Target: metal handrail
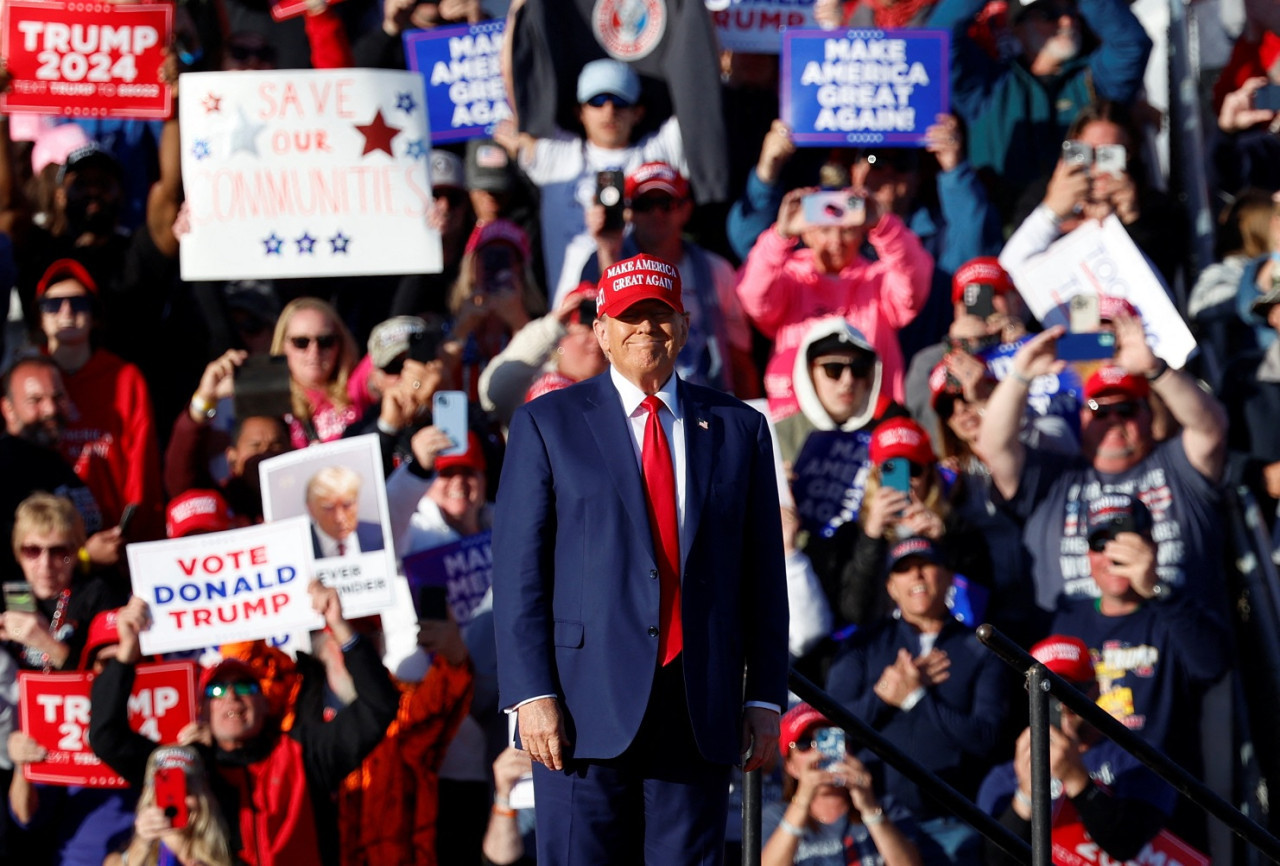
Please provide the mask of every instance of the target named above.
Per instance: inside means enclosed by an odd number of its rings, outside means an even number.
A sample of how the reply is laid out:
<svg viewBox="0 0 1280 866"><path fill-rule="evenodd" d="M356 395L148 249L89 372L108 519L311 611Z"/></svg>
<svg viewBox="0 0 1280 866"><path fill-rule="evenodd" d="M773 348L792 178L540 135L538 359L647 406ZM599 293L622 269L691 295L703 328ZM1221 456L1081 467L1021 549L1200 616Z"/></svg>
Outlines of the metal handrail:
<svg viewBox="0 0 1280 866"><path fill-rule="evenodd" d="M1142 762L1195 804L1218 819L1235 833L1275 862L1280 863L1280 840L1243 814L1162 752L1129 730L1085 695L1045 667L1019 646L991 625L983 624L976 629L979 640L1020 674L1028 675L1032 693L1032 713L1036 713L1036 704L1042 704L1044 714L1039 724L1034 714L1032 720L1033 817L1037 807L1048 809L1048 778L1047 697L1051 694L1099 731ZM1043 750L1036 750L1036 728L1042 725ZM1043 772L1037 776L1036 763L1043 763ZM1036 861L1035 866L1048 861Z"/></svg>

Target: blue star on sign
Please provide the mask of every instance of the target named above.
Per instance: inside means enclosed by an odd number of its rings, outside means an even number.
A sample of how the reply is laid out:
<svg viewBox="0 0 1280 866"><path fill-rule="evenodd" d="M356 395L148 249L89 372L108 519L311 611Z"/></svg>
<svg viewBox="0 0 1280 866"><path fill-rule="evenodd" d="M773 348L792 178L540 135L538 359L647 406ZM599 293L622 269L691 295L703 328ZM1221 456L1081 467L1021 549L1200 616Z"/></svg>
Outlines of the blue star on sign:
<svg viewBox="0 0 1280 866"><path fill-rule="evenodd" d="M412 114L417 105L413 98L411 93L407 92L400 92L397 97L396 108L408 114Z"/></svg>
<svg viewBox="0 0 1280 866"><path fill-rule="evenodd" d="M351 238L338 231L329 241L332 247L332 253L336 254L338 253L347 254L348 248Z"/></svg>
<svg viewBox="0 0 1280 866"><path fill-rule="evenodd" d="M197 139L194 143L192 149L192 155L198 161L211 156L211 151L209 141L205 139Z"/></svg>
<svg viewBox="0 0 1280 866"><path fill-rule="evenodd" d="M405 154L408 158L415 160L425 158L429 152L429 145L422 139L418 139L410 142L407 146Z"/></svg>
<svg viewBox="0 0 1280 866"><path fill-rule="evenodd" d="M268 238L263 240L265 247L265 251L267 255L280 255L282 250L284 239L278 237L273 230L271 234Z"/></svg>
<svg viewBox="0 0 1280 866"><path fill-rule="evenodd" d="M303 235L295 240L300 254L313 254L316 239L312 237L305 231Z"/></svg>

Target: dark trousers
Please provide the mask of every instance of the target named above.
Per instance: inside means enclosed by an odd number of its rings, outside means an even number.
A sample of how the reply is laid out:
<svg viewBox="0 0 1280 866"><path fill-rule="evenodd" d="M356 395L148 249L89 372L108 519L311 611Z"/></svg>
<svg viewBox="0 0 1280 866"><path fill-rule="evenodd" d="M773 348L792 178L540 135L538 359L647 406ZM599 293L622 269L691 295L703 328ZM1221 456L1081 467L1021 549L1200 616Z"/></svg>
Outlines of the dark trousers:
<svg viewBox="0 0 1280 866"><path fill-rule="evenodd" d="M636 739L620 757L606 760L570 760L562 773L534 764L538 862L563 866L595 864L625 864L718 866L723 862L730 766L708 763L699 752L693 737L684 690L681 658L656 673L647 711Z"/></svg>

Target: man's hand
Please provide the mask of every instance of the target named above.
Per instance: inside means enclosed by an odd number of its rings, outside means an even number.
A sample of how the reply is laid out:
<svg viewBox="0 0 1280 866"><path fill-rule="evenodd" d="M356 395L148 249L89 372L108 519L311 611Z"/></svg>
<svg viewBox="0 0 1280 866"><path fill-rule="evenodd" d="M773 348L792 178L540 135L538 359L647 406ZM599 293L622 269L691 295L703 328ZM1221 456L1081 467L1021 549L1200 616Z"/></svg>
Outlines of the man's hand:
<svg viewBox="0 0 1280 866"><path fill-rule="evenodd" d="M340 645L346 644L355 633L343 616L339 594L336 588L326 586L318 580L314 580L308 586L313 610L324 618L326 626L330 631L334 640Z"/></svg>
<svg viewBox="0 0 1280 866"><path fill-rule="evenodd" d="M895 662L884 669L873 690L877 697L890 706L901 707L907 696L923 685L921 674L908 650L900 648Z"/></svg>
<svg viewBox="0 0 1280 866"><path fill-rule="evenodd" d="M1083 205L1089 193L1091 183L1087 166L1076 163L1068 163L1060 159L1049 182L1043 202L1060 220L1074 215L1078 206Z"/></svg>
<svg viewBox="0 0 1280 866"><path fill-rule="evenodd" d="M744 707L741 752L744 772L750 772L764 765L777 751L780 732L780 718L778 713L767 707Z"/></svg>
<svg viewBox="0 0 1280 866"><path fill-rule="evenodd" d="M1125 577L1138 595L1144 598L1151 598L1154 594L1153 590L1158 582L1156 568L1157 556L1156 545L1134 532L1122 532L1106 543L1103 552L1110 562L1110 569L1113 574Z"/></svg>
<svg viewBox="0 0 1280 866"><path fill-rule="evenodd" d="M928 653L913 659L913 663L919 673L921 684L925 686L937 686L949 678L950 659L945 651L935 648Z"/></svg>
<svg viewBox="0 0 1280 866"><path fill-rule="evenodd" d="M86 541L85 545L91 564L109 566L119 562L123 538L120 526L100 531L90 536Z"/></svg>
<svg viewBox="0 0 1280 866"><path fill-rule="evenodd" d="M521 742L533 761L543 764L550 770L559 771L564 768L570 746L565 733L562 716L557 699L549 697L535 700L521 706L517 709L517 719Z"/></svg>
<svg viewBox="0 0 1280 866"><path fill-rule="evenodd" d="M1031 380L1039 376L1059 373L1066 367L1066 363L1056 358L1056 340L1067 332L1064 326L1058 325L1048 329L1033 337L1021 346L1015 354L1010 369L1010 376Z"/></svg>
<svg viewBox="0 0 1280 866"><path fill-rule="evenodd" d="M120 609L117 618L118 640L119 645L116 657L117 661L126 664L136 664L141 657L139 634L150 626L151 621L148 606L145 600L138 596L132 596L126 605Z"/></svg>
<svg viewBox="0 0 1280 866"><path fill-rule="evenodd" d="M764 139L756 168L757 177L765 184L771 186L777 183L782 168L795 152L796 148L789 129L781 119L774 119Z"/></svg>
<svg viewBox="0 0 1280 866"><path fill-rule="evenodd" d="M230 349L206 366L194 395L210 406L215 405L220 399L234 396L234 377L236 368L242 365L248 354L245 350ZM200 424L208 420L204 415L197 416L193 411L191 418Z"/></svg>
<svg viewBox="0 0 1280 866"><path fill-rule="evenodd" d="M1147 343L1145 331L1141 319L1119 313L1113 320L1116 339L1116 350L1113 363L1121 367L1128 373L1139 376L1144 376L1155 371L1159 364L1157 359Z"/></svg>
<svg viewBox="0 0 1280 866"><path fill-rule="evenodd" d="M1258 76L1247 80L1241 87L1224 98L1219 114L1218 125L1224 133L1231 134L1246 130L1258 124L1271 122L1276 117L1276 112L1268 109L1258 109L1254 107L1254 97L1258 90L1270 83L1266 76Z"/></svg>

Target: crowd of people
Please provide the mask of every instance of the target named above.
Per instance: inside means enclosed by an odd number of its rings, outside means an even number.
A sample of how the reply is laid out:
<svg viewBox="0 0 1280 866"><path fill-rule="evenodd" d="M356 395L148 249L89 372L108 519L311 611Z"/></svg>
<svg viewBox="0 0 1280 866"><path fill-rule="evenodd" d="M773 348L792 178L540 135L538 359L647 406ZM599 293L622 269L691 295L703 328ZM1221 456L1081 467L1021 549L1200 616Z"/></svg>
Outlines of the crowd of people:
<svg viewBox="0 0 1280 866"><path fill-rule="evenodd" d="M260 641L209 649L198 675L196 720L172 743L156 743L129 728L127 706L151 612L131 591L126 544L248 527L264 520L259 464L277 455L364 434L379 439L395 561L490 531L502 489L507 439L522 405L609 375L616 310L598 288L614 264L638 256L675 267L688 331L673 365L680 380L752 402L769 416L781 505L776 518L785 565L790 661L843 705L1016 832L1030 837L1029 743L1018 682L975 638L976 624L992 622L1142 737L1196 772L1204 758L1187 720L1234 665L1223 491L1247 484L1272 524L1280 496L1280 318L1279 116L1258 95L1280 86L1280 37L1251 14L1206 109L1219 260L1198 272L1187 255L1190 224L1157 153L1162 119L1142 89L1155 34L1120 0L915 0L899 3L818 0L813 11L822 26L907 26L949 30L951 112L934 118L918 148L798 148L779 110L777 56L721 52L730 201L704 202L688 155L701 147L631 66L605 57L572 69L575 128L534 138L513 115L487 137L430 151L431 227L443 240L440 273L184 283L177 268L184 221L178 121L41 119L28 141L0 114L0 271L12 297L3 347L0 454L0 579L29 585L33 603L0 612L0 861L39 864L506 864L534 862L530 754L510 744L510 696L499 693L493 590L467 615L416 621L401 576L397 611L349 620L336 589L312 583L310 602L325 625L296 656ZM1003 864L1003 854L803 703L783 711L764 830L765 864ZM531 6L470 0L310 0L306 15L276 23L260 3L182 4L164 76L177 89L182 71L404 66L403 32L508 15L508 33ZM1078 824L1118 862L1171 834L1205 849L1204 823L1182 817L1175 793L1064 708L1050 736L1056 829ZM1019 276L1074 230L1114 220L1198 341L1186 364L1161 358L1153 299L1096 294L1090 331L1114 351L1081 364L1058 358L1068 327L1035 319ZM28 781L23 768L48 752L20 726L17 681L21 671L94 672L88 745L127 788L68 787ZM272 355L288 370L288 413L236 416L238 373ZM470 434L458 443L432 422L434 394L464 392ZM312 538L317 558L384 543L318 520ZM340 512L360 481L334 475L307 487L308 508ZM157 786L177 771L187 779L182 822L159 804ZM837 191L851 204L838 221L815 222L805 200ZM713 484L710 497L739 496L755 478ZM617 203L599 195L601 172L616 176ZM738 749L687 743L713 761ZM523 54L502 55L509 90ZM585 472L555 486L611 481ZM527 442L510 459L537 461Z"/></svg>

